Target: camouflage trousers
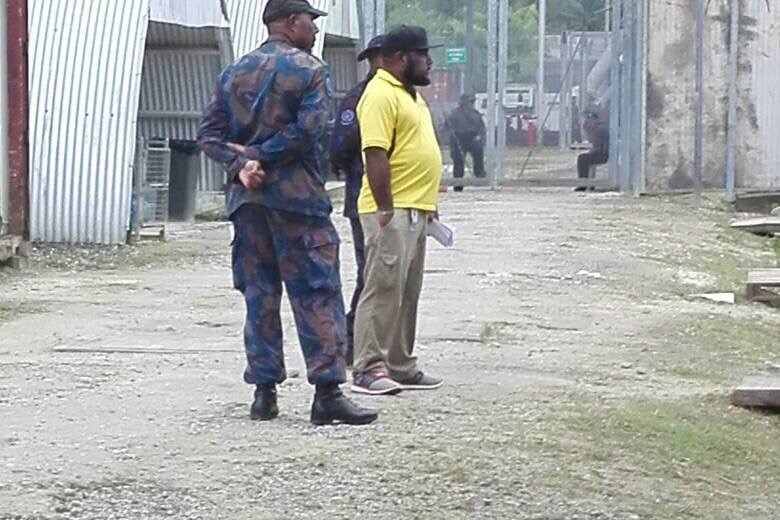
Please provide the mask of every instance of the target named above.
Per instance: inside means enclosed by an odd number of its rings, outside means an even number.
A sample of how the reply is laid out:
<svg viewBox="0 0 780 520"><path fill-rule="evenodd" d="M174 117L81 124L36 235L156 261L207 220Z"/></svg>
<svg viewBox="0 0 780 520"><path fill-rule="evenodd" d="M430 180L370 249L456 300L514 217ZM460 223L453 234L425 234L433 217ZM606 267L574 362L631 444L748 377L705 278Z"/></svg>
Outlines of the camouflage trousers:
<svg viewBox="0 0 780 520"><path fill-rule="evenodd" d="M307 367L308 379L313 385L345 382L346 320L339 273L339 237L330 219L326 217L316 217L276 210L254 204L243 204L231 217L236 232L232 248L232 265L234 285L244 296L247 310L244 332L247 366L243 377L248 384L282 383L286 377L283 347L283 333L280 312L283 282L294 314L299 339Z"/></svg>

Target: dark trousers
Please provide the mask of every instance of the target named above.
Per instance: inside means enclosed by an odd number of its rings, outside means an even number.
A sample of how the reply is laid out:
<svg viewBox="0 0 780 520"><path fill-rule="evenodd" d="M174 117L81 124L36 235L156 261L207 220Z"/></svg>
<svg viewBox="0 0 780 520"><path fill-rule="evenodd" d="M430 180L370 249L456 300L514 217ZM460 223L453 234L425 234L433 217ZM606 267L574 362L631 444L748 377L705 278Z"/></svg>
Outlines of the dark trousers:
<svg viewBox="0 0 780 520"><path fill-rule="evenodd" d="M243 294L246 304L246 319L244 333L247 362L244 378L248 384L280 383L286 379L280 310L283 282L294 314L299 339L307 367L308 379L311 384L339 384L345 381L346 324L339 272L339 237L330 219L275 210L255 204L244 204L231 217L236 230L232 251L232 267L235 288Z"/></svg>
<svg viewBox="0 0 780 520"><path fill-rule="evenodd" d="M484 154L483 143L470 136L451 136L450 141L450 152L453 162L455 178L463 178L465 169L465 156L470 153L472 155L475 177L480 178L486 177L484 162Z"/></svg>
<svg viewBox="0 0 780 520"><path fill-rule="evenodd" d="M350 354L354 352L354 325L357 307L359 300L364 288L365 248L365 240L362 226L359 217L349 217L352 234L357 271L357 279L355 289L353 294L349 311L347 315L347 323L348 361L351 361Z"/></svg>
<svg viewBox="0 0 780 520"><path fill-rule="evenodd" d="M578 177L582 179L587 179L589 176L590 166L606 164L608 161L608 154L603 152L593 151L579 155L577 163L578 171Z"/></svg>

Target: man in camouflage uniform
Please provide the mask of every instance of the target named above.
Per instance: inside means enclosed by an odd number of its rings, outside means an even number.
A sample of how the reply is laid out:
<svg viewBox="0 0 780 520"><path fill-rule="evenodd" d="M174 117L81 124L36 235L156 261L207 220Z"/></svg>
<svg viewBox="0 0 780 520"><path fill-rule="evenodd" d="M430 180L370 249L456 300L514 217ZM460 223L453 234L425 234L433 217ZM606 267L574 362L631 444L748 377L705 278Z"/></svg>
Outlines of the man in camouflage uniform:
<svg viewBox="0 0 780 520"><path fill-rule="evenodd" d="M318 143L327 122L328 74L325 64L310 54L318 31L313 20L326 14L313 8L306 0L269 0L262 17L271 35L267 41L221 73L213 98L205 110L197 140L208 157L225 164L228 174L227 212L236 229L232 253L234 285L245 296L247 312L244 334L248 365L243 376L247 383L256 385L255 398L249 412L252 419L269 420L278 416L276 385L286 379L280 311L283 281L293 310L310 383L317 387L311 413L313 424L367 424L377 419L376 411L360 408L344 397L338 385L346 381L345 365L346 327L339 272L339 238L329 216L332 210L320 170Z"/></svg>
<svg viewBox="0 0 780 520"><path fill-rule="evenodd" d="M346 95L339 107L331 140L330 155L332 166L345 180L345 191L344 216L349 219L353 238L354 251L357 267L357 281L347 318L347 326L348 348L346 357L348 366L352 365L354 353L354 325L356 310L364 285L365 248L364 235L357 208L357 201L361 189L364 169L361 146L360 131L356 113L357 106L369 81L373 78L382 61L381 52L383 38L381 35L373 38L362 52L358 56L358 61L369 60L369 72L367 77L352 88Z"/></svg>

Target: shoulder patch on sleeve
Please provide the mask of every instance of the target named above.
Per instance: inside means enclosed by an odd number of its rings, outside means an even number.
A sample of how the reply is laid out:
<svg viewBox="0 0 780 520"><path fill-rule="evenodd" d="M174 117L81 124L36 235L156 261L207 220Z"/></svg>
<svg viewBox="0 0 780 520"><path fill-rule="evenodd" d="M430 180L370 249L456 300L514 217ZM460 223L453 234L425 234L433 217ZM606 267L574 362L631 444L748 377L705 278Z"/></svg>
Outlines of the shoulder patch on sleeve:
<svg viewBox="0 0 780 520"><path fill-rule="evenodd" d="M356 115L355 111L351 109L347 109L342 112L340 118L340 123L344 126L349 126L354 123L356 119Z"/></svg>

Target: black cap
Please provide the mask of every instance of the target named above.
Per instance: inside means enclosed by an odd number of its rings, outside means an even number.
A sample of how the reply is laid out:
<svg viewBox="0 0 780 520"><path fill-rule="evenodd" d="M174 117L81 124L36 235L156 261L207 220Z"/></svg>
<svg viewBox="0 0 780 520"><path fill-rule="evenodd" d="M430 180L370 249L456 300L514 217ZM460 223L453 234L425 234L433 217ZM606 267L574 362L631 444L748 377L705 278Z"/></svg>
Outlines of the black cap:
<svg viewBox="0 0 780 520"><path fill-rule="evenodd" d="M476 95L473 93L465 93L461 95L460 100L461 103L465 103L472 102L476 101Z"/></svg>
<svg viewBox="0 0 780 520"><path fill-rule="evenodd" d="M262 19L264 24L269 24L275 21L292 15L304 13L311 14L313 18L327 16L326 12L316 9L306 0L269 0L264 10Z"/></svg>
<svg viewBox="0 0 780 520"><path fill-rule="evenodd" d="M381 50L383 44L384 36L382 35L378 35L371 39L366 47L357 57L357 61L362 61L370 57L371 53L377 52Z"/></svg>
<svg viewBox="0 0 780 520"><path fill-rule="evenodd" d="M428 41L427 34L424 28L417 26L402 25L392 29L384 35L382 50L386 52L403 51L419 51L443 46L441 45L430 45Z"/></svg>

